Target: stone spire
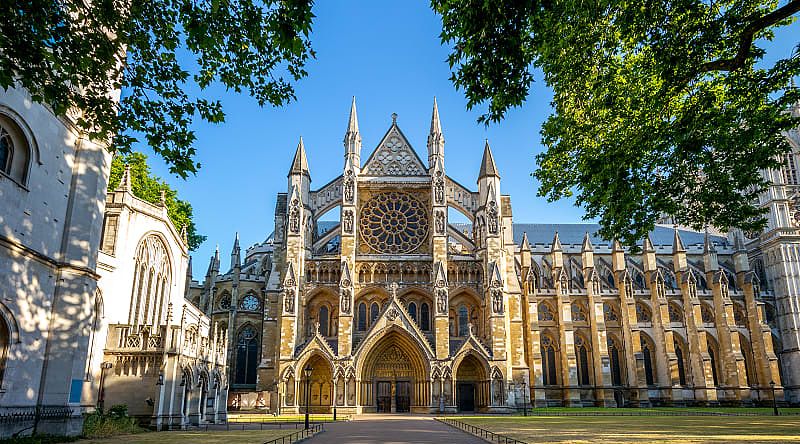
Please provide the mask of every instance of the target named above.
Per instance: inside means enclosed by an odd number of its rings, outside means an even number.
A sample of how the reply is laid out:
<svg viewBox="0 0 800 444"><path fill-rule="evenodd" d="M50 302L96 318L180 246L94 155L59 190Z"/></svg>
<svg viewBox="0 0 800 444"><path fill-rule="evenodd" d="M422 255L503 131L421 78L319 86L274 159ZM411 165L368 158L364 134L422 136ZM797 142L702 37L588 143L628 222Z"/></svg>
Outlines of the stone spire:
<svg viewBox="0 0 800 444"><path fill-rule="evenodd" d="M551 251L552 265L553 268L563 268L563 263L562 244L561 244L558 232L556 230L554 237L551 247Z"/></svg>
<svg viewBox="0 0 800 444"><path fill-rule="evenodd" d="M679 252L686 252L686 250L684 246L678 231L677 226L674 230L673 249L673 254Z"/></svg>
<svg viewBox="0 0 800 444"><path fill-rule="evenodd" d="M654 252L655 250L654 246L649 234L647 234L643 240L643 243L642 248L644 252Z"/></svg>
<svg viewBox="0 0 800 444"><path fill-rule="evenodd" d="M218 272L219 270L219 248L217 245L217 247L214 254L211 258L209 264L209 265L206 276L211 276L213 272Z"/></svg>
<svg viewBox="0 0 800 444"><path fill-rule="evenodd" d="M612 266L614 271L617 272L625 271L627 267L625 259L625 252L619 240L615 239L612 243Z"/></svg>
<svg viewBox="0 0 800 444"><path fill-rule="evenodd" d="M360 163L361 138L358 121L355 96L354 96L352 100L347 130L344 137L345 157L352 161L355 165ZM351 157L355 157L352 160Z"/></svg>
<svg viewBox="0 0 800 444"><path fill-rule="evenodd" d="M526 232L523 232L523 236L519 247L520 249L520 263L523 269L528 269L531 267L532 263L531 251L529 241Z"/></svg>
<svg viewBox="0 0 800 444"><path fill-rule="evenodd" d="M648 233L644 238L642 244L642 264L644 272L653 272L657 271L658 267L656 259L655 249Z"/></svg>
<svg viewBox="0 0 800 444"><path fill-rule="evenodd" d="M485 143L485 146L479 174L479 180L482 178L492 176L496 177L500 177L495 164L488 140L488 138Z"/></svg>
<svg viewBox="0 0 800 444"><path fill-rule="evenodd" d="M241 254L239 240L239 233L236 231L234 244L232 249L231 258L231 269L239 268L241 264L241 260L240 255Z"/></svg>
<svg viewBox="0 0 800 444"><path fill-rule="evenodd" d="M589 232L586 232L583 240L582 247L582 251L593 251L593 245L590 238Z"/></svg>
<svg viewBox="0 0 800 444"><path fill-rule="evenodd" d="M444 138L441 125L436 98L434 97L433 109L432 114L429 134L428 136L427 143L429 158L429 167L433 166L436 159L444 156Z"/></svg>
<svg viewBox="0 0 800 444"><path fill-rule="evenodd" d="M719 270L719 266L716 248L710 238L707 228L705 232L704 245L704 251L703 255L704 259L704 266L706 272L713 272Z"/></svg>
<svg viewBox="0 0 800 444"><path fill-rule="evenodd" d="M673 251L673 269L675 272L679 272L687 270L688 264L686 254L686 250L684 246L676 226L674 230Z"/></svg>
<svg viewBox="0 0 800 444"><path fill-rule="evenodd" d="M130 170L130 165L125 164L123 174L119 184L115 191L132 193L131 173Z"/></svg>
<svg viewBox="0 0 800 444"><path fill-rule="evenodd" d="M583 241L581 251L581 256L583 264L584 269L590 268L594 268L593 247L590 237L589 232L586 232Z"/></svg>
<svg viewBox="0 0 800 444"><path fill-rule="evenodd" d="M289 174L289 176L294 175L298 175L303 174L310 177L309 169L302 137L300 138L296 151Z"/></svg>

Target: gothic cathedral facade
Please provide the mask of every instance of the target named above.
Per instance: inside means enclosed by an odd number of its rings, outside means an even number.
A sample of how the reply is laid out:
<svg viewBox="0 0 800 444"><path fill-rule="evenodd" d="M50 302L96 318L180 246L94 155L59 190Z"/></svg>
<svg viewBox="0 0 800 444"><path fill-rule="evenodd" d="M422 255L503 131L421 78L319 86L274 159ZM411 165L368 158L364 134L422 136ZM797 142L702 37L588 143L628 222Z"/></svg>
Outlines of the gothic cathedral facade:
<svg viewBox="0 0 800 444"><path fill-rule="evenodd" d="M289 170L287 192L277 195L274 233L264 242L246 250L243 260L237 237L228 272L220 273L219 252L212 258L204 282L193 284L191 299L211 317L217 331L227 331L231 408L265 407L283 413L303 412L307 403L313 412L400 412L507 411L524 406L750 405L770 401L773 392L780 401L798 401L797 295L787 285L787 273L771 270L785 265L797 276L800 265L770 256L769 251L800 247L800 237L771 227L782 234L700 233L679 227L657 226L635 255L615 241L597 238L595 224L522 224L513 222L511 197L502 194L500 175L487 141L475 187L466 187L445 174L445 141L435 101L427 143L427 162L420 158L398 126L396 115L377 147L363 163L356 107L353 101L344 143L343 174L314 191L302 138ZM783 177L775 178L782 201L766 195L764 205L789 204ZM340 212L338 223L320 220L332 210ZM451 210L462 214L468 223L449 222Z"/></svg>

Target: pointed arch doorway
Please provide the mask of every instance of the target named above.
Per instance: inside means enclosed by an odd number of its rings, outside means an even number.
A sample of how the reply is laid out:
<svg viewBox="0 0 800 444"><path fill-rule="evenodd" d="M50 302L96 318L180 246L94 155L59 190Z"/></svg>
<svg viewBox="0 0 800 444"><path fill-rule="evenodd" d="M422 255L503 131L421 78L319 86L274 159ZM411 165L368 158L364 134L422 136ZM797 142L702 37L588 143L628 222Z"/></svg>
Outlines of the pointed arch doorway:
<svg viewBox="0 0 800 444"><path fill-rule="evenodd" d="M428 411L430 402L430 387L428 375L428 366L414 340L406 334L396 331L386 333L366 355L361 374L361 397L360 402L365 412L389 413L404 413L416 411Z"/></svg>

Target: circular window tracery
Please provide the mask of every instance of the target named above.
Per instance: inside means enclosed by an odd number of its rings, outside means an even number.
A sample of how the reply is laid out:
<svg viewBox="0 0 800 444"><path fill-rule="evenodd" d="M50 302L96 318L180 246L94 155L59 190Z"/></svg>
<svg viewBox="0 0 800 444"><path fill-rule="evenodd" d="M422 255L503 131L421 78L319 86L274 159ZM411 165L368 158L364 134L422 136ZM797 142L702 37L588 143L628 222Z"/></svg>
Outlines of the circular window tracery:
<svg viewBox="0 0 800 444"><path fill-rule="evenodd" d="M427 238L429 224L427 212L423 203L409 194L394 192L383 192L372 197L364 206L361 211L359 228L362 240L374 250L381 253L396 254L410 253L418 248Z"/></svg>

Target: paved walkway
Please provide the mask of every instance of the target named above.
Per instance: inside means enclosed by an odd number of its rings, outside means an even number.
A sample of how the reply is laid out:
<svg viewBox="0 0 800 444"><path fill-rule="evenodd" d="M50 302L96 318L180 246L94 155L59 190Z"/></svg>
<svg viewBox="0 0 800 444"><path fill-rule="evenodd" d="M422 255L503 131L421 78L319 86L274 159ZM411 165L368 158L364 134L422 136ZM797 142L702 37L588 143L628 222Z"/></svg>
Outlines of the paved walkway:
<svg viewBox="0 0 800 444"><path fill-rule="evenodd" d="M375 444L379 443L394 444L448 444L452 443L465 444L486 444L483 440L434 420L432 416L398 415L376 415L358 415L351 421L325 424L325 431L304 442L311 444L335 444L339 443L358 444Z"/></svg>

